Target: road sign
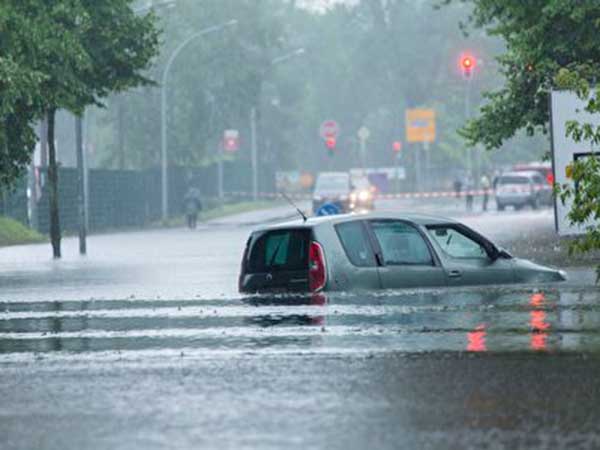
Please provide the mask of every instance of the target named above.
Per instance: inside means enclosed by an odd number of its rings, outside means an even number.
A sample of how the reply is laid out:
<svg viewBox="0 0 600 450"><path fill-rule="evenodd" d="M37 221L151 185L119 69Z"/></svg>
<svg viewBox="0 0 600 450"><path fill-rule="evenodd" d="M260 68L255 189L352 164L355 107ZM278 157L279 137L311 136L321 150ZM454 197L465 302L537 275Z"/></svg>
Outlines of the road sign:
<svg viewBox="0 0 600 450"><path fill-rule="evenodd" d="M316 211L316 215L319 216L326 216L340 214L341 212L340 208L335 204L333 203L325 203Z"/></svg>
<svg viewBox="0 0 600 450"><path fill-rule="evenodd" d="M324 139L332 138L334 139L338 137L340 130L339 124L333 120L326 120L321 124L320 129L320 136Z"/></svg>
<svg viewBox="0 0 600 450"><path fill-rule="evenodd" d="M369 129L365 126L362 126L358 131L357 135L361 141L365 141L368 140L371 134Z"/></svg>
<svg viewBox="0 0 600 450"><path fill-rule="evenodd" d="M434 142L436 138L436 122L435 124L436 114L434 109L407 109L405 114L406 122L406 141L410 143L425 142Z"/></svg>
<svg viewBox="0 0 600 450"><path fill-rule="evenodd" d="M231 129L229 130L225 130L224 134L223 143L223 150L230 152L236 152L239 148L239 131Z"/></svg>
<svg viewBox="0 0 600 450"><path fill-rule="evenodd" d="M566 134L569 121L576 121L582 124L588 124L595 128L600 126L600 116L586 111L588 99L581 100L576 93L567 91L551 91L551 119L552 153L554 176L554 181L561 185L565 184L573 186L572 174L574 162L592 157L598 157L597 149L588 141L584 139L579 142L575 141L572 136ZM596 226L600 224L600 220L591 220L583 225L572 224L568 215L573 205L573 199L568 199L563 203L559 198L555 198L555 224L558 234L563 236L584 234L589 226Z"/></svg>

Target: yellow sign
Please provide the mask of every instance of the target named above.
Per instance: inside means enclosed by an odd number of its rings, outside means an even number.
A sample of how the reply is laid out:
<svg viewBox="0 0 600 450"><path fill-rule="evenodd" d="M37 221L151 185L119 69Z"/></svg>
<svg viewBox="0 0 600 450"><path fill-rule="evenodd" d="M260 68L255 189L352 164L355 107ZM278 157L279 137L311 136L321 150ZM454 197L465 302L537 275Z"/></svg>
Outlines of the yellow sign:
<svg viewBox="0 0 600 450"><path fill-rule="evenodd" d="M435 122L436 114L434 109L406 109L406 141L410 143L422 142L426 142L430 143L435 141L436 137L436 126Z"/></svg>
<svg viewBox="0 0 600 450"><path fill-rule="evenodd" d="M572 179L573 175L573 166L572 164L568 164L565 168L565 175L567 179Z"/></svg>

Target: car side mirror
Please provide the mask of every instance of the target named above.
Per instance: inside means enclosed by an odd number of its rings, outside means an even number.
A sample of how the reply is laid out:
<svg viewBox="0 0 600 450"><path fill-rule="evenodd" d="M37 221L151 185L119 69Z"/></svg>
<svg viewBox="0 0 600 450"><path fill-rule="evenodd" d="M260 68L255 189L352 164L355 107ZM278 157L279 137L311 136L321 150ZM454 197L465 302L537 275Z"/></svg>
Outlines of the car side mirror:
<svg viewBox="0 0 600 450"><path fill-rule="evenodd" d="M510 255L507 251L502 248L500 248L493 246L491 251L490 254L490 258L494 261L498 260L499 259L512 259L512 255Z"/></svg>

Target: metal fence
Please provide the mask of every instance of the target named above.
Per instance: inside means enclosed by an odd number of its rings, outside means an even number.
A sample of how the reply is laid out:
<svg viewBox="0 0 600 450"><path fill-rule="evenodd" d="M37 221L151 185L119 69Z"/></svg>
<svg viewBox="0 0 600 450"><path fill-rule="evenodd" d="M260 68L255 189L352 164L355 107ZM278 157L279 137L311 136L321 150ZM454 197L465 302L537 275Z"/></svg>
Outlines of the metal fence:
<svg viewBox="0 0 600 450"><path fill-rule="evenodd" d="M91 231L143 226L161 220L161 183L160 168L141 171L121 170L91 169L88 173L88 226ZM32 223L27 192L27 179L20 180L10 191L6 190L0 196L0 214L11 217L35 228L42 233L49 233L49 188L46 169L38 169L39 193L37 203L37 224ZM183 199L189 187L193 186L199 189L204 199L211 203L218 194L217 171L215 166L197 168L169 167L169 215L173 217L183 214ZM59 168L59 201L61 228L67 232L77 231L78 227L78 205L77 171L73 168ZM224 184L225 192L251 191L251 175L247 164L234 162L224 164ZM263 166L258 188L262 191L275 192L275 178L273 168Z"/></svg>

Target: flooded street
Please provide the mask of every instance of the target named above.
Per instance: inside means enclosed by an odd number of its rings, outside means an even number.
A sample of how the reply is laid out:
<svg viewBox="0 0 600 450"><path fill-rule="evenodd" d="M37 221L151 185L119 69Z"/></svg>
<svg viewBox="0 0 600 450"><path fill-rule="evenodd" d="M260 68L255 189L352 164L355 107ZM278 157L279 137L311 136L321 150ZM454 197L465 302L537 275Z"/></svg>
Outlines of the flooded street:
<svg viewBox="0 0 600 450"><path fill-rule="evenodd" d="M90 240L90 254L86 259L75 255L76 240L66 239L64 261L50 261L47 245L0 249L0 396L0 432L3 449L296 448L360 449L365 448L598 448L600 444L598 401L600 389L600 307L592 269L565 266L571 280L563 284L501 286L405 291L357 292L295 297L242 297L237 292L237 278L242 249L251 227L220 224L203 227L193 232L181 229L94 236ZM552 216L547 210L505 214L500 228L497 214L466 216L461 219L519 256L519 241L552 232ZM523 256L551 261L556 249L540 250Z"/></svg>

